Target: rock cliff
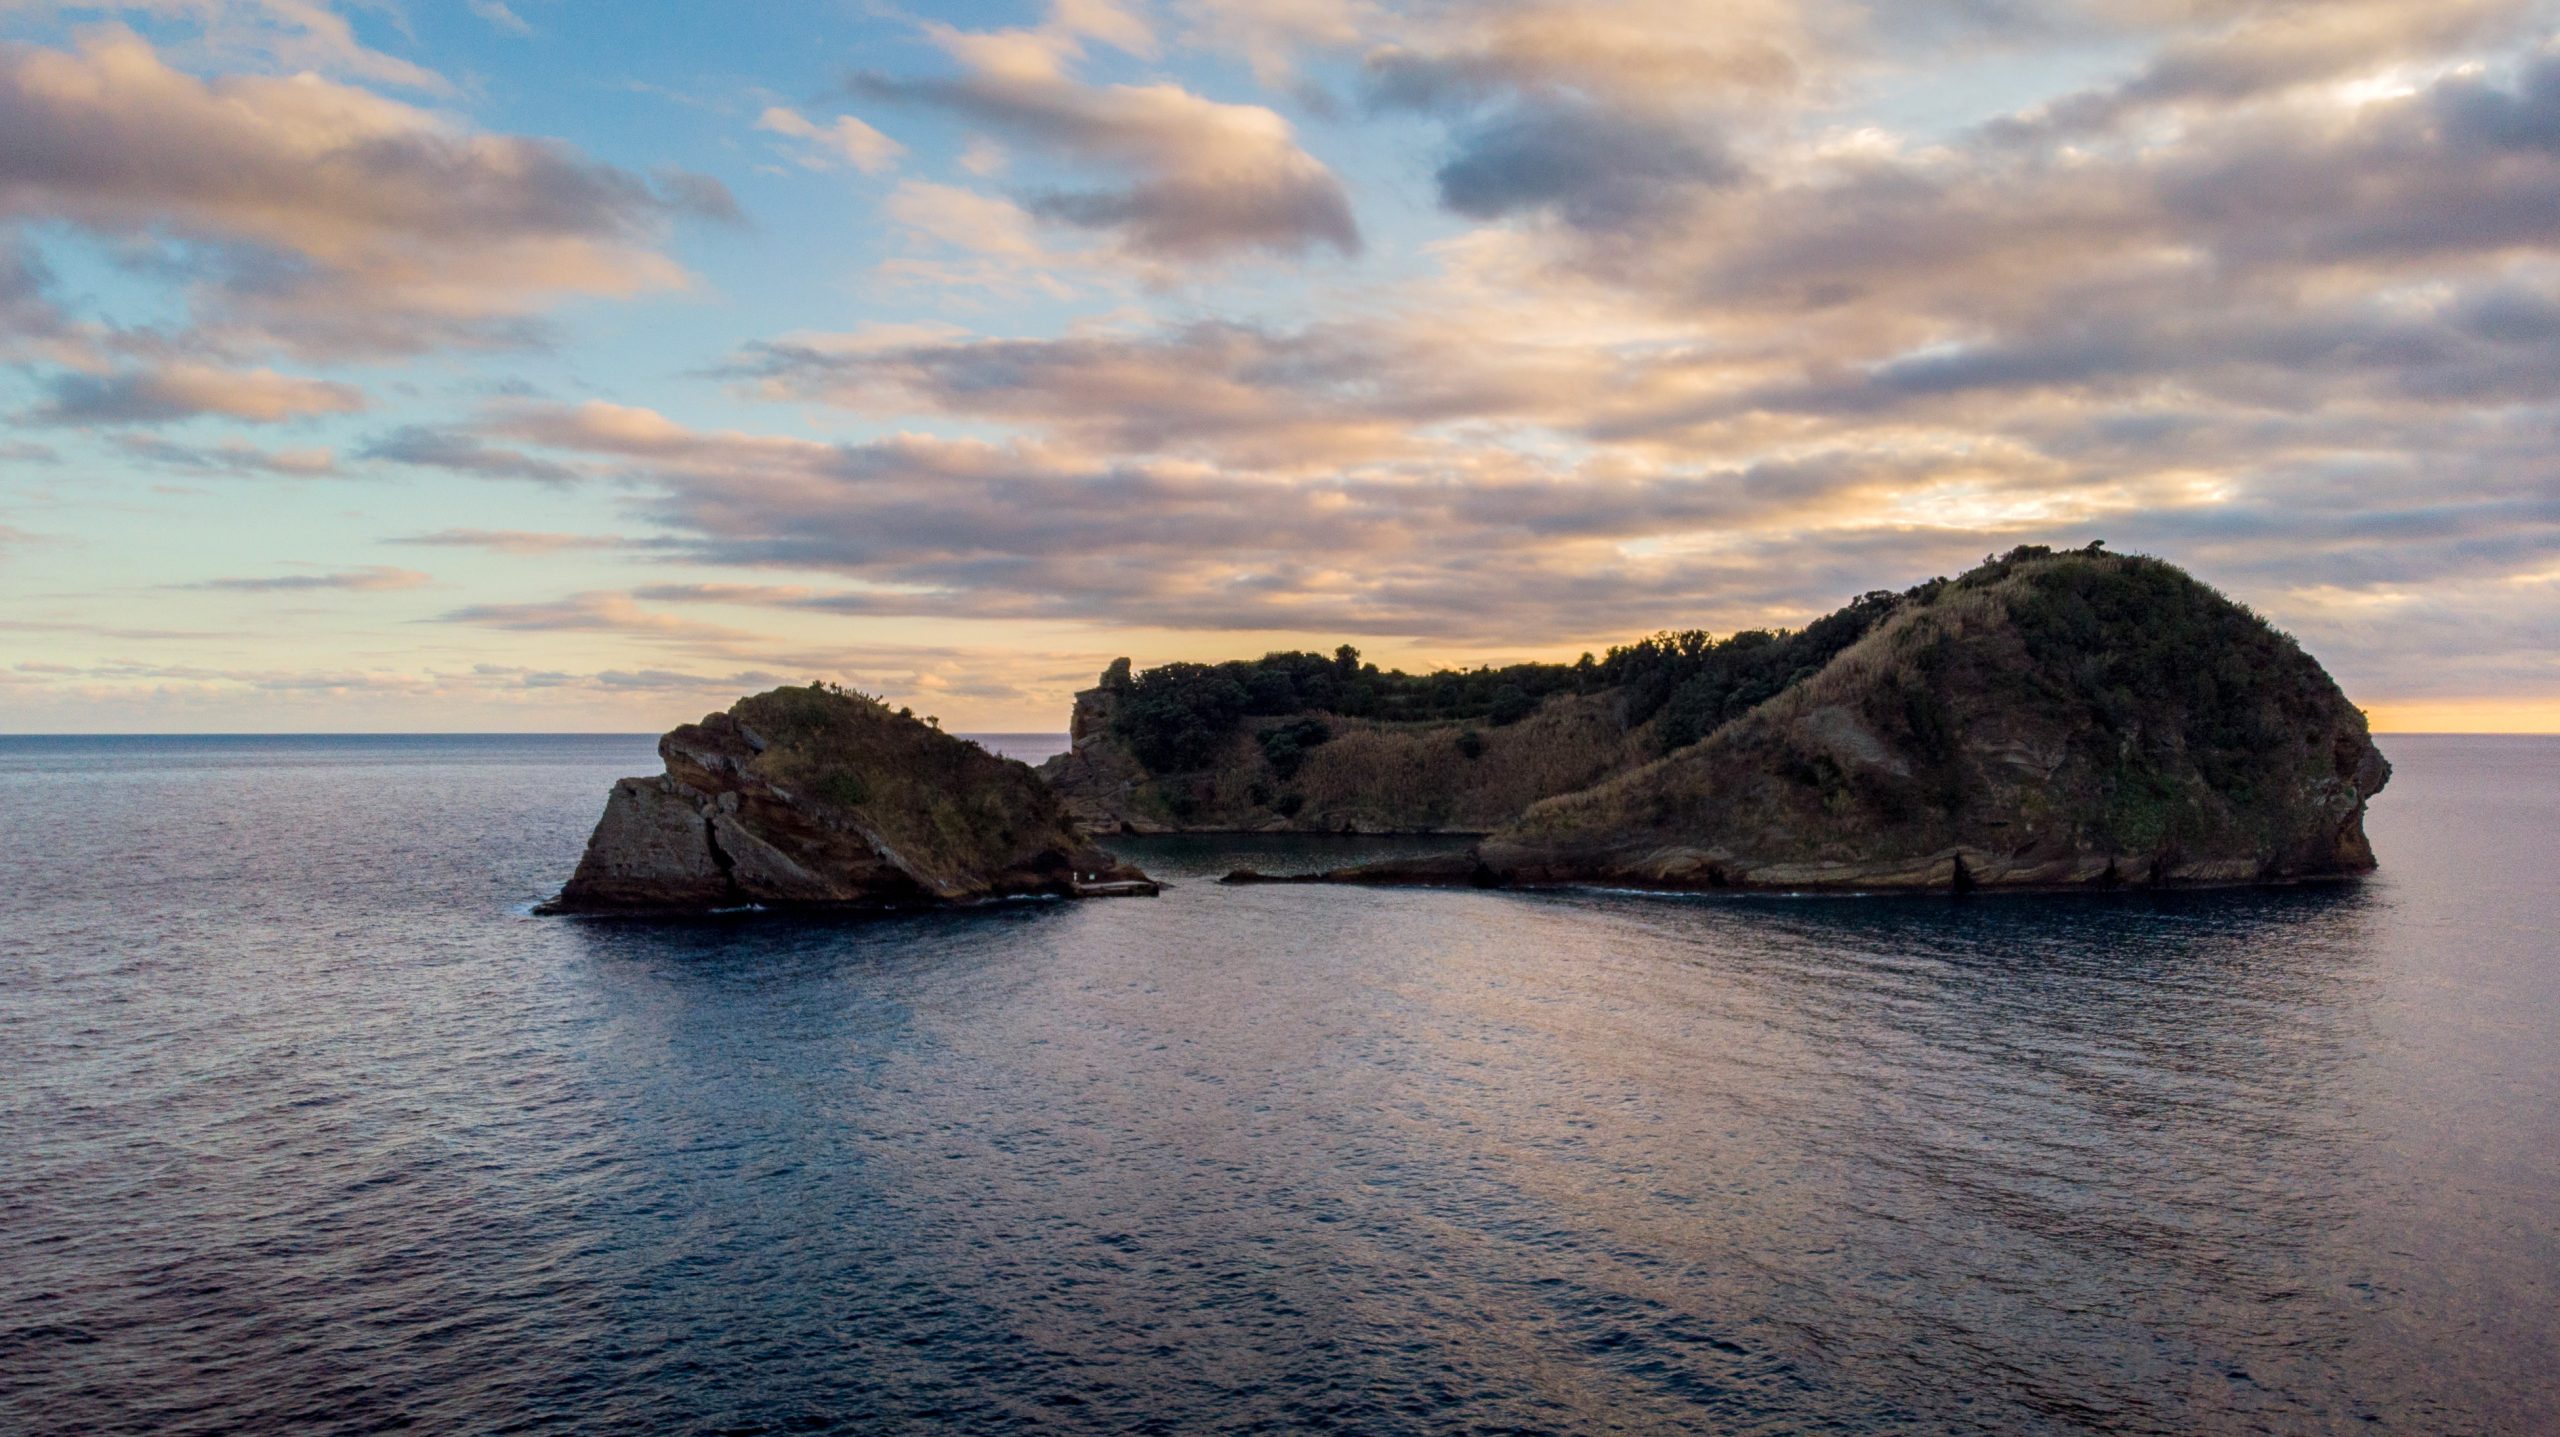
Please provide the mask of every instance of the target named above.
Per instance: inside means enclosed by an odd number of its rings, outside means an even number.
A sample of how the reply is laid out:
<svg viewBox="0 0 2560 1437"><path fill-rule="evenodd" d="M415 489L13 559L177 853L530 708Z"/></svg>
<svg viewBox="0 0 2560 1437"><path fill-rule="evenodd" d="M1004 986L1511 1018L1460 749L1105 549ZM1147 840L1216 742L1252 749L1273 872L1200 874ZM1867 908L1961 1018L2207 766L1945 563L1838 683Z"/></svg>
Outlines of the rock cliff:
<svg viewBox="0 0 2560 1437"><path fill-rule="evenodd" d="M575 875L544 912L699 911L744 905L880 909L950 905L1017 896L1112 896L1155 891L1144 875L1095 847L1031 770L855 693L816 686L775 690L666 734L658 745L665 773L617 782Z"/></svg>
<svg viewBox="0 0 2560 1437"><path fill-rule="evenodd" d="M1535 806L1461 857L1315 876L1333 882L1505 885L1593 884L1665 889L1883 890L2205 885L2288 881L2365 873L2375 866L2362 815L2391 772L2358 712L2314 659L2255 615L2165 563L2092 550L2064 553L2024 549L1955 580L1923 587L1816 673L1668 756Z"/></svg>

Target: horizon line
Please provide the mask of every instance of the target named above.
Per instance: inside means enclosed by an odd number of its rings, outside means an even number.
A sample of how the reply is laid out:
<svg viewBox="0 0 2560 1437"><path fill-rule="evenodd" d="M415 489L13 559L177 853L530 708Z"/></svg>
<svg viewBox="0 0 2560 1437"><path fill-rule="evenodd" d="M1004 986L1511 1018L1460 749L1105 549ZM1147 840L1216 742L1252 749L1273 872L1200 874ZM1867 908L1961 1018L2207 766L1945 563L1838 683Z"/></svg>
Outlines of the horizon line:
<svg viewBox="0 0 2560 1437"><path fill-rule="evenodd" d="M450 730L376 729L280 730L99 730L85 731L0 729L0 739L190 738L658 738L665 730L454 729ZM2560 737L2560 728L2526 729L2371 728L2376 737ZM1070 737L1069 730L950 727L943 731L957 737Z"/></svg>

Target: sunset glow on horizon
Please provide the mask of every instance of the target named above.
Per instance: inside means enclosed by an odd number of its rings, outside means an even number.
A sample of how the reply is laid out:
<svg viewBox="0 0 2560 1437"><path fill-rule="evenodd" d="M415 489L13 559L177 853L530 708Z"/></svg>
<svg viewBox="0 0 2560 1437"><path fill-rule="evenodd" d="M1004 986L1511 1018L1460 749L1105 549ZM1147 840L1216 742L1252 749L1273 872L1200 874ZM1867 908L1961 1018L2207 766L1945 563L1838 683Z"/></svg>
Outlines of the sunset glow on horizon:
<svg viewBox="0 0 2560 1437"><path fill-rule="evenodd" d="M655 731L775 684L830 678L973 731L1053 731L1103 667L1353 645L1405 669L1572 657L1662 629L1788 626L2030 543L2162 556L2295 634L2384 732L2560 732L2560 5L2544 0L1737 0L1109 0L880 6L33 1L0 6L0 732Z"/></svg>

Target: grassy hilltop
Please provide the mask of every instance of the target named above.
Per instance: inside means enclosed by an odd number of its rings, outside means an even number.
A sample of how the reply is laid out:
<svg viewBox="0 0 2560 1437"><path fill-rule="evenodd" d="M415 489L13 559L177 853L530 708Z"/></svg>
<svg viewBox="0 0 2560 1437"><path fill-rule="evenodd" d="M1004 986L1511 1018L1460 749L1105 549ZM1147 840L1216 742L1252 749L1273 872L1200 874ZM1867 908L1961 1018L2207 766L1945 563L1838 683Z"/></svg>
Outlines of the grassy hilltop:
<svg viewBox="0 0 2560 1437"><path fill-rule="evenodd" d="M1595 879L1678 886L1904 886L2248 881L2367 871L2374 861L2360 825L2365 802L2389 777L2362 716L2311 655L2249 610L2157 559L2023 550L1922 592L1814 675L1678 753L1535 806L1481 849L1486 864L1513 882Z"/></svg>
<svg viewBox="0 0 2560 1437"><path fill-rule="evenodd" d="M1079 895L1099 884L1151 888L1141 875L1095 847L1033 771L867 696L818 683L759 694L661 737L664 774L618 782L578 869L552 911L683 911L733 906L880 907L928 906L1034 894Z"/></svg>

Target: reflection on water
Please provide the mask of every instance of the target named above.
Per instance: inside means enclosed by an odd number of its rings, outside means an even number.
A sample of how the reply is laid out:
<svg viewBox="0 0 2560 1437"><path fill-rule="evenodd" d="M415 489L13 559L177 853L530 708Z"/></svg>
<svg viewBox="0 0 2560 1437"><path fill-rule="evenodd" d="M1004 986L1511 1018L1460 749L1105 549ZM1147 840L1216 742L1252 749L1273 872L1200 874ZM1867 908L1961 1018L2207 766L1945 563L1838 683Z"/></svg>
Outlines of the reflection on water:
<svg viewBox="0 0 2560 1437"><path fill-rule="evenodd" d="M533 922L514 910L565 867L620 749L367 762L191 766L72 789L0 758L0 797L57 805L91 858L0 908L32 945L13 965L0 1042L30 1058L0 1097L0 1403L10 1430L495 1429L1950 1432L2544 1431L2554 1423L2555 991L2546 948L2493 877L2555 828L2549 806L2498 804L2540 752L2408 751L2384 882L2255 894L1796 901L1216 887L1219 872L1409 854L1425 840L1141 840L1125 848L1175 885L1163 898L843 924L756 914L694 923ZM2394 832L2473 843L2467 857L2392 852ZM426 820L389 834L374 819L394 801Z"/></svg>

